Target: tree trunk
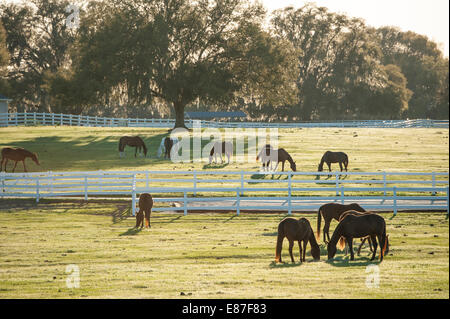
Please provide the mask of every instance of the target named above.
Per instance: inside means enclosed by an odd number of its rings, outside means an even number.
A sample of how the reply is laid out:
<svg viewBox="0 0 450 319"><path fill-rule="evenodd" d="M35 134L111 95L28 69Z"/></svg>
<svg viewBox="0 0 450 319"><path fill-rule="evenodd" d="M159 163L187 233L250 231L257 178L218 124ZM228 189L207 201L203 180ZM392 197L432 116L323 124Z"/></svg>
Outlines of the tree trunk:
<svg viewBox="0 0 450 319"><path fill-rule="evenodd" d="M176 120L174 128L180 128L178 127L189 129L185 126L184 121L184 114L185 104L184 104L181 102L174 102L175 115L176 119Z"/></svg>

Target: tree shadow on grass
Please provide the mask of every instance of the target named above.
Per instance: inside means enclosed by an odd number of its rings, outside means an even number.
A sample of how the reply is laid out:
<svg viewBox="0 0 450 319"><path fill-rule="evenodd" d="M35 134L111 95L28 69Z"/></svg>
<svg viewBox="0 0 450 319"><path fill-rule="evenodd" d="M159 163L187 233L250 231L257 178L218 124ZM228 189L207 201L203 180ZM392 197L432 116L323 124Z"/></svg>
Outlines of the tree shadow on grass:
<svg viewBox="0 0 450 319"><path fill-rule="evenodd" d="M111 214L112 216L112 220L113 224L120 222L130 216L131 216L131 207L130 209L129 205L118 205L117 209Z"/></svg>
<svg viewBox="0 0 450 319"><path fill-rule="evenodd" d="M218 164L213 163L209 164L205 164L203 167L203 169L220 169L225 167L229 165L229 163L224 163Z"/></svg>
<svg viewBox="0 0 450 319"><path fill-rule="evenodd" d="M277 263L274 261L272 261L269 265L269 266L271 269L288 268L298 267L302 265L304 263L297 262L291 263L293 262L285 262Z"/></svg>

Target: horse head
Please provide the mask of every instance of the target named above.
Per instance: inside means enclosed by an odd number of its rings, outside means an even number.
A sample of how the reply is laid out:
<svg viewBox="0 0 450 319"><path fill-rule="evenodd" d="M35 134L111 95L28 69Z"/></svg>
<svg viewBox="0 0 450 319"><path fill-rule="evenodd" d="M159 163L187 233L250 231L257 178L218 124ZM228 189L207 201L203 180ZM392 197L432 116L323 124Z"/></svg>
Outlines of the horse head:
<svg viewBox="0 0 450 319"><path fill-rule="evenodd" d="M38 160L37 155L36 153L33 153L31 157L31 158L36 164L40 166L40 164Z"/></svg>
<svg viewBox="0 0 450 319"><path fill-rule="evenodd" d="M293 162L291 164L291 168L295 173L296 171L296 164L297 163Z"/></svg>
<svg viewBox="0 0 450 319"><path fill-rule="evenodd" d="M331 243L330 241L327 246L328 256L328 258L329 260L333 258L335 255L337 248L336 250L336 245Z"/></svg>
<svg viewBox="0 0 450 319"><path fill-rule="evenodd" d="M318 165L318 172L322 172L323 170L323 163L322 163Z"/></svg>

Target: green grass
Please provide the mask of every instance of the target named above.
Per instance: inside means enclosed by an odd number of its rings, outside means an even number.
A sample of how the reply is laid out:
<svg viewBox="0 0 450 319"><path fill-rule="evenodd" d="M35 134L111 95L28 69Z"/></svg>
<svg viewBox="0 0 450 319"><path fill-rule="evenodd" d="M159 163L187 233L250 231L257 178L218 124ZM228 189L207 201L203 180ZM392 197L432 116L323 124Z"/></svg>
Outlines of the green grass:
<svg viewBox="0 0 450 319"><path fill-rule="evenodd" d="M215 165L209 166L207 162L197 163L174 163L156 158L157 150L162 137L167 134L167 129L141 128L95 128L73 127L9 127L0 129L0 148L8 145L22 147L38 153L41 163L40 167L27 160L28 171L66 171L103 170L201 170L205 168L221 170L241 170L258 171L260 164L253 161L249 163L246 158L244 163L235 162L228 165ZM326 150L343 151L349 155L349 170L359 172L385 171L390 172L406 171L417 172L448 172L449 165L448 161L449 155L448 145L449 129L412 128L408 129L344 128L307 128L305 129L279 129L279 147L285 148L292 156L297 164L298 171L316 171L321 157ZM134 158L134 148L126 148L126 158L120 159L118 155L118 141L121 135L139 134L143 138L149 148L148 158ZM333 164L332 169L337 170L338 166ZM17 170L23 171L20 163ZM11 162L7 170L13 169ZM209 141L204 140L203 146Z"/></svg>
<svg viewBox="0 0 450 319"><path fill-rule="evenodd" d="M256 153L247 158L247 146L245 142L245 158L239 157L243 162L233 162L229 164L217 164L210 165L206 162L177 163L157 158L157 151L162 137L168 134L166 129L143 128L95 128L73 127L9 127L0 129L0 148L8 145L23 147L38 153L41 167L27 159L28 171L52 171L131 170L197 171L241 171L254 172L259 170L261 164L254 161ZM315 172L321 157L326 150L345 151L349 156L349 172L448 172L449 168L448 129L430 129L424 128L398 129L352 128L309 128L305 129L279 129L279 147L285 148L292 156L297 164L297 170ZM118 149L119 136L137 134L144 138L149 150L147 158L134 158L134 148L126 148L126 158L119 158ZM256 183L260 179L286 179L288 176L274 175L263 176L255 174L245 178L255 180L250 187L270 187L274 184ZM234 183L199 183L198 187L240 187L240 182ZM349 176L348 179L382 180L382 176ZM295 185L301 187L329 187L329 185L313 183ZM216 179L240 179L235 175L215 175ZM192 183L172 183L171 186L180 186L193 187ZM306 179L312 180L315 176L295 176L293 180ZM310 196L309 192L294 192L293 196ZM151 181L154 187L167 186L166 183ZM366 184L345 184L349 187L371 186ZM169 178L175 175L168 174L149 177ZM397 176L390 179L410 179L410 176ZM208 193L198 193L198 196L219 195ZM332 164L332 170L339 170L338 164ZM423 186L423 184L404 184L403 186ZM11 171L13 163L9 162L7 170ZM199 175L199 180L212 177ZM22 172L21 162L16 171ZM325 192L320 195L334 195L332 190L329 194ZM192 176L176 176L180 178L192 178ZM328 180L334 185L334 176ZM202 145L205 146L208 140L204 140ZM287 162L285 170L290 170ZM254 195L248 191L245 195ZM328 179L322 175L321 180ZM425 178L415 176L419 180ZM269 197L273 194L263 194ZM444 179L438 176L437 180Z"/></svg>
<svg viewBox="0 0 450 319"><path fill-rule="evenodd" d="M265 213L257 214L188 214L152 213L152 230L133 231L135 220L129 215L129 203L118 201L93 201L87 202L45 200L38 204L27 200L5 200L0 203L0 298L304 298L449 298L449 227L444 213L400 213L391 220L391 214L384 214L391 245L390 253L381 264L374 262L380 269L380 287L370 289L366 287L366 267L370 264L368 247L364 249L362 255L351 262L339 250L335 262L327 262L326 248L322 245L321 261L313 262L307 247L307 261L300 265L297 244L294 248L295 264L290 263L286 239L283 248L284 264L274 264L277 224L286 215ZM80 270L80 288L66 288L66 266L76 264ZM317 221L316 214L294 214L294 218L307 217L315 230Z"/></svg>

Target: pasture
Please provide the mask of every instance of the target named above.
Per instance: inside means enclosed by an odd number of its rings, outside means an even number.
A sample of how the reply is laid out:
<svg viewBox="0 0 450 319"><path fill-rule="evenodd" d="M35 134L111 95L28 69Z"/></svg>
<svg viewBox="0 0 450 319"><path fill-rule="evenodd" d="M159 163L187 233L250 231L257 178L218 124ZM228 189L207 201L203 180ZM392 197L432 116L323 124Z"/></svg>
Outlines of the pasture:
<svg viewBox="0 0 450 319"><path fill-rule="evenodd" d="M389 254L380 265L380 288L367 288L366 283L366 267L370 264L368 247L355 261L350 261L339 251L334 262L327 262L326 248L321 241L321 260L314 263L307 247L306 263L298 264L298 246L293 247L296 263L274 264L277 225L287 215L274 213L242 214L238 217L234 212L215 214L152 213L150 230L134 231L135 219L130 216L130 202L116 199L91 199L87 202L74 200L18 200L0 199L0 298L449 298L449 227L444 212L401 212L391 220L392 213L384 213L391 246ZM161 138L168 133L165 129L139 128L24 127L9 127L0 129L0 148L7 146L23 147L38 154L41 167L27 160L28 171L153 170L259 170L260 163L250 162L210 165L204 163L175 163L155 157ZM287 149L296 162L298 171L316 171L320 159L325 150L344 151L349 155L349 171L372 172L449 172L448 129L309 128L309 129L279 129L279 146ZM141 135L149 150L147 158L134 157L134 148L125 148L126 158L119 158L118 141L121 135ZM80 268L80 288L66 288L66 267L73 264ZM316 231L317 214L295 213L294 218L306 217ZM289 261L286 239L283 248L283 260ZM337 226L333 220L330 232ZM23 172L19 162L17 172ZM337 170L339 165L333 164L332 169ZM8 163L8 172L13 167Z"/></svg>
<svg viewBox="0 0 450 319"><path fill-rule="evenodd" d="M389 253L381 264L369 261L370 255L368 247L352 262L339 249L334 262L327 262L326 248L321 241L321 260L313 263L308 244L305 264L300 264L297 243L294 249L295 264L290 263L286 238L281 253L286 264L274 264L277 227L285 214L242 214L237 217L234 213L212 214L188 214L152 213L151 230L134 230L135 219L129 216L129 202L99 201L81 202L44 200L38 204L33 201L4 201L0 203L0 298L262 298L449 298L449 228L443 212L401 213L391 220L391 213L381 214L386 219L391 248ZM380 275L379 288L366 288L366 267L372 263L379 265ZM76 264L80 271L80 288L66 288L66 266ZM295 218L306 217L315 231L317 223L317 214L293 214ZM333 220L331 230L338 224Z"/></svg>

